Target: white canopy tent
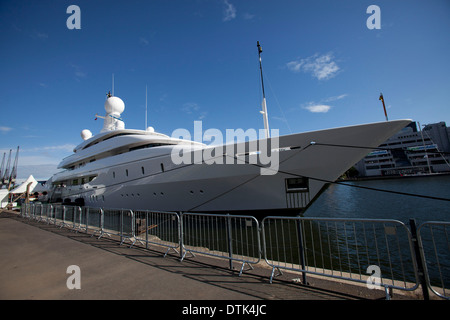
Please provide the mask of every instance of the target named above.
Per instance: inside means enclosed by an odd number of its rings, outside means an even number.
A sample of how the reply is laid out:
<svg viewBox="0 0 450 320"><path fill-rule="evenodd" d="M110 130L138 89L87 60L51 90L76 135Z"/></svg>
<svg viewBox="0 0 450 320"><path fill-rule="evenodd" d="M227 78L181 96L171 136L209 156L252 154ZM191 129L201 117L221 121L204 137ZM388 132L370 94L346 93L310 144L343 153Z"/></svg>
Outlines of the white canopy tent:
<svg viewBox="0 0 450 320"><path fill-rule="evenodd" d="M28 193L32 193L32 192L38 184L37 179L36 181L32 174L27 178L28 179L8 193L19 194L26 193L28 184L31 183L31 184L28 191L30 192Z"/></svg>
<svg viewBox="0 0 450 320"><path fill-rule="evenodd" d="M0 190L0 208L5 208L7 205L10 194L23 194L27 192L27 186L30 184L28 191L30 193L32 193L34 189L38 186L38 183L36 179L31 175L27 178L28 179L12 190L8 191L9 190L5 189ZM15 206L14 202L12 206Z"/></svg>
<svg viewBox="0 0 450 320"><path fill-rule="evenodd" d="M4 189L0 189L0 208L5 208L8 202L8 197L9 193L8 190Z"/></svg>

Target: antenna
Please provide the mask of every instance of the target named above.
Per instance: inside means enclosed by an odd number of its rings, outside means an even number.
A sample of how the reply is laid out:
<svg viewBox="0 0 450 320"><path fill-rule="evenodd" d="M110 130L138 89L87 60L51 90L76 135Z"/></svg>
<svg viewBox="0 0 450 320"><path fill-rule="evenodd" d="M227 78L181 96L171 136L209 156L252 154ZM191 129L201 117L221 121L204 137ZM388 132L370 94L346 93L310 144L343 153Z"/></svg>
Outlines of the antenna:
<svg viewBox="0 0 450 320"><path fill-rule="evenodd" d="M148 129L147 128L147 86L146 84L146 89L145 94L146 92L145 99L145 126L144 130Z"/></svg>
<svg viewBox="0 0 450 320"><path fill-rule="evenodd" d="M262 111L259 112L263 115L265 134L265 138L270 138L269 132L269 128L267 111L265 94L264 87L263 77L262 64L261 57L262 49L259 43L259 41L257 41L258 52L259 58L260 70L261 76L262 92L263 94Z"/></svg>
<svg viewBox="0 0 450 320"><path fill-rule="evenodd" d="M112 75L112 96L114 96L114 72Z"/></svg>

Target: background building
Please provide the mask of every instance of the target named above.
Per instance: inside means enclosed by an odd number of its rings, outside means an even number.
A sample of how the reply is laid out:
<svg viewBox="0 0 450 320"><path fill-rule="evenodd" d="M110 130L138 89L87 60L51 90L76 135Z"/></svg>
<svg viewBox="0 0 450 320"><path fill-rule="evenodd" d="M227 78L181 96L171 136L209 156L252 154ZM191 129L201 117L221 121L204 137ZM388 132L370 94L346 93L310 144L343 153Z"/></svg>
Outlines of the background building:
<svg viewBox="0 0 450 320"><path fill-rule="evenodd" d="M413 122L379 146L380 149L375 150L369 154L355 165L360 177L376 176L407 175L434 172L450 172L450 128L443 122L425 125L421 132L416 122Z"/></svg>

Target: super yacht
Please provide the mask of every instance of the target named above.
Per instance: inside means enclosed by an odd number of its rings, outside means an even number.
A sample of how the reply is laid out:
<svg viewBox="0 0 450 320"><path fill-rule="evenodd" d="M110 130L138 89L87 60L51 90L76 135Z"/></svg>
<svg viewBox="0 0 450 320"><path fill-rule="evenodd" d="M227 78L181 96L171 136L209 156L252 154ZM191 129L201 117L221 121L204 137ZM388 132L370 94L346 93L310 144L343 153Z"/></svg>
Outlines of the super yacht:
<svg viewBox="0 0 450 320"><path fill-rule="evenodd" d="M347 170L387 139L411 122L411 120L396 120L285 135L272 135L269 129L261 61L261 48L258 41L258 49L263 97L261 114L264 120L264 130L258 135L246 135L249 131L237 130L233 132L244 132L244 138L218 145L206 144L187 135L167 135L157 132L151 127L144 130L126 129L121 116L126 107L121 98L109 94L104 105L106 111L102 131L95 135L86 129L81 132L82 142L74 149L74 153L63 160L58 167L63 170L55 175L46 183L51 186L50 201L68 203L94 207L180 212L245 213L257 215L294 213L298 214L306 210L320 194L326 185L333 182Z"/></svg>
<svg viewBox="0 0 450 320"><path fill-rule="evenodd" d="M105 101L106 114L102 131L94 136L89 130L83 130L81 134L84 141L75 148L73 154L62 160L58 167L63 170L48 180L51 187L50 198L52 202L61 202L96 207L185 212L250 212L271 213L291 211L297 213L304 211L314 200L326 184L334 181L349 168L365 156L371 150L362 147L376 147L408 124L412 120L396 120L279 136L213 146L197 141L174 137L157 132L151 127L145 130L126 129L121 115L126 105L119 97L110 96ZM270 155L272 162L266 161Z"/></svg>

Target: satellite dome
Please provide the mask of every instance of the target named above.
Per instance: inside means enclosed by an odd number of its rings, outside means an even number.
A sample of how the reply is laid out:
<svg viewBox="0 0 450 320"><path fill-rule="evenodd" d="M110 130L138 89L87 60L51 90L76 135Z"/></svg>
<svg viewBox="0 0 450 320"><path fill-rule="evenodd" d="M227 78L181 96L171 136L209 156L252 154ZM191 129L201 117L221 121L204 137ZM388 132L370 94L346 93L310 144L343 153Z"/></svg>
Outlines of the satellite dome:
<svg viewBox="0 0 450 320"><path fill-rule="evenodd" d="M120 114L124 111L125 107L124 103L120 98L113 96L111 97L109 97L105 102L104 106L107 113L110 114L115 113Z"/></svg>
<svg viewBox="0 0 450 320"><path fill-rule="evenodd" d="M85 129L81 131L81 136L83 140L87 140L92 137L92 132L90 130L86 129Z"/></svg>

